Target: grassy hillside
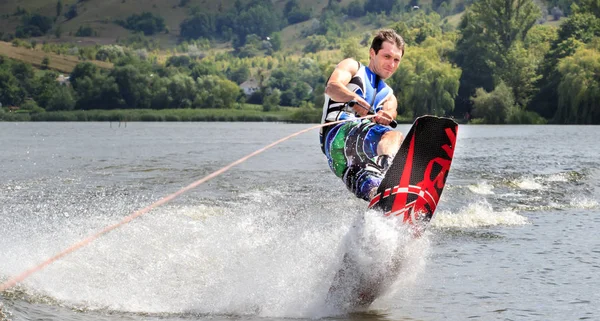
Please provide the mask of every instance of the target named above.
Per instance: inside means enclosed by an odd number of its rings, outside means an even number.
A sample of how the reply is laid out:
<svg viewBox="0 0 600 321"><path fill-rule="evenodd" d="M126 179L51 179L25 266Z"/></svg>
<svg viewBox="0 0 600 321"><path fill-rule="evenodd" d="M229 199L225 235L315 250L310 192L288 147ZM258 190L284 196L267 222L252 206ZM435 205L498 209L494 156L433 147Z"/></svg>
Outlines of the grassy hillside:
<svg viewBox="0 0 600 321"><path fill-rule="evenodd" d="M76 56L60 55L52 53L47 53L39 49L28 49L20 47L15 47L10 43L0 41L0 55L2 55L28 63L38 68L42 66L42 62L45 57L48 57L49 61L49 68L58 71L66 73L70 73L77 64L81 62ZM92 61L93 63L102 68L112 68L112 63L97 61Z"/></svg>
<svg viewBox="0 0 600 321"><path fill-rule="evenodd" d="M153 36L166 46L176 44L180 29L180 23L189 17L190 8L199 7L204 12L216 12L220 10L226 10L233 6L234 1L195 0L183 1L186 5L180 6L182 0L85 0L81 1L75 0L62 0L63 5L62 14L66 12L71 5L77 5L78 15L69 21L62 15L56 19L55 24L60 26L62 33L60 40L54 39L52 32L44 38L48 41L71 42L79 42L85 44L103 44L114 43L117 39L129 36L132 32L114 23L114 19L125 19L133 14L139 14L143 12L150 12L163 18L168 29L169 33L163 33ZM24 9L31 13L38 13L45 16L56 17L57 0L36 0L16 1L0 0L0 30L6 33L14 33L20 22L21 17L14 14L20 9ZM302 7L312 8L314 14L318 16L323 8L327 5L328 0L303 0L299 2ZM83 38L73 36L80 26L91 26L98 36ZM276 7L281 11L285 5L286 0L273 0ZM345 5L352 0L341 0L340 4Z"/></svg>

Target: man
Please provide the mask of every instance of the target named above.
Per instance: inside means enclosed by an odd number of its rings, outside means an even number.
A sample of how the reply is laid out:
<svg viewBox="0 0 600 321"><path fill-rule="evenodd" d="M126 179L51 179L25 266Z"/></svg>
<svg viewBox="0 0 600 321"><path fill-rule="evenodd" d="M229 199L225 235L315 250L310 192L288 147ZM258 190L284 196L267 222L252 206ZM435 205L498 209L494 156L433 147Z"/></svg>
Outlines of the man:
<svg viewBox="0 0 600 321"><path fill-rule="evenodd" d="M333 172L344 181L350 191L360 198L369 201L376 191L391 161L398 150L403 139L402 134L387 127L397 115L397 101L392 90L384 81L396 71L404 53L404 40L393 30L386 29L378 31L374 38L369 51L370 58L368 66L363 65L354 59L350 58L345 59L338 64L326 84L322 123L326 123L340 120L353 119L343 123L324 127L320 132L321 147ZM357 119L368 114L376 114L372 119ZM352 101L356 103L347 104Z"/></svg>

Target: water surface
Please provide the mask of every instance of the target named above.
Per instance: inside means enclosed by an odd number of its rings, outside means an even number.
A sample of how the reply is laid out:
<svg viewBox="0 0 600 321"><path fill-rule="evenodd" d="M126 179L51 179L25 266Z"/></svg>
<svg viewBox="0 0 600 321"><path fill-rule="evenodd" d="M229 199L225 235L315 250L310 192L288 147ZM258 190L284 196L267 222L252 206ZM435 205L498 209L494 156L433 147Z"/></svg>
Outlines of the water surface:
<svg viewBox="0 0 600 321"><path fill-rule="evenodd" d="M387 223L371 216L365 229L373 233L378 249L404 251L404 270L388 292L367 310L349 314L331 310L323 302L357 218L367 215L365 202L353 198L329 169L319 148L317 130L291 139L259 155L51 265L0 296L4 318L11 320L263 320L330 318L348 320L555 320L600 319L599 296L600 242L595 233L600 227L600 126L460 126L454 162L438 210L428 233L416 243L400 243ZM0 123L0 281L22 272L80 240L171 193L280 138L311 126L263 123L127 123ZM406 133L408 125L397 128Z"/></svg>

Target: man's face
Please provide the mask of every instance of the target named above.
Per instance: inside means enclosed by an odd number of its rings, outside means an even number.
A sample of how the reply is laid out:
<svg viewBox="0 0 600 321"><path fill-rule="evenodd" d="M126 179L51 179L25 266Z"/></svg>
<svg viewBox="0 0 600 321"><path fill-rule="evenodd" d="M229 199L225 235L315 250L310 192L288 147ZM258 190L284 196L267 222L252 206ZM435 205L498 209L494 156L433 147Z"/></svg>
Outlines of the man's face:
<svg viewBox="0 0 600 321"><path fill-rule="evenodd" d="M397 69L399 65L402 58L402 51L399 49L392 43L388 41L384 41L381 48L376 55L374 49L370 49L370 59L369 68L377 74L383 79L389 78Z"/></svg>

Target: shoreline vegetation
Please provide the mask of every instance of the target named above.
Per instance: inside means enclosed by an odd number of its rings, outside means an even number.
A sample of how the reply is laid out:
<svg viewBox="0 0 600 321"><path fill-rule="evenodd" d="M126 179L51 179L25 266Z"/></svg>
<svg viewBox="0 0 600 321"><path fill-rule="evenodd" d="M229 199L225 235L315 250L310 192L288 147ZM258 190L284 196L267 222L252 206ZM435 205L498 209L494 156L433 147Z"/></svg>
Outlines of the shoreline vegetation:
<svg viewBox="0 0 600 321"><path fill-rule="evenodd" d="M397 96L399 121L408 123L422 115L454 117L457 121L478 124L600 124L600 81L594 71L600 70L600 12L596 1L582 0L573 5L543 0L506 0L442 2L425 3L395 0L311 1L286 0L282 3L265 0L214 1L200 6L199 1L183 0L177 5L165 0L152 1L152 10L143 10L143 3L107 2L101 8L82 0L67 7L59 0L55 6L26 5L8 2L0 11L5 12L0 22L0 78L0 120L45 121L244 121L319 122L327 79L339 61L351 57L366 65L371 42L375 30L390 28L402 35L406 44L406 52L397 72L385 81ZM89 17L96 15L99 24L89 24ZM119 16L107 17L107 12L118 12Z"/></svg>
<svg viewBox="0 0 600 321"><path fill-rule="evenodd" d="M236 109L221 109L217 108L195 109L190 108L184 109L126 109L104 110L84 110L62 111L32 113L24 112L0 112L0 121L47 121L66 122L71 121L82 122L91 121L130 122L143 121L158 122L197 121L248 121L308 123L320 121L320 111L295 108L288 108L282 107L274 111L263 111L252 106Z"/></svg>
<svg viewBox="0 0 600 321"><path fill-rule="evenodd" d="M253 105L235 109L221 109L217 108L197 109L128 109L104 110L85 110L63 111L31 113L25 112L8 112L0 109L0 122L25 122L29 121L50 122L176 122L205 122L209 121L230 122L275 122L298 123L321 123L321 110L312 108L298 108L280 107L274 111L261 111ZM403 124L412 124L413 119L398 117L397 122Z"/></svg>

